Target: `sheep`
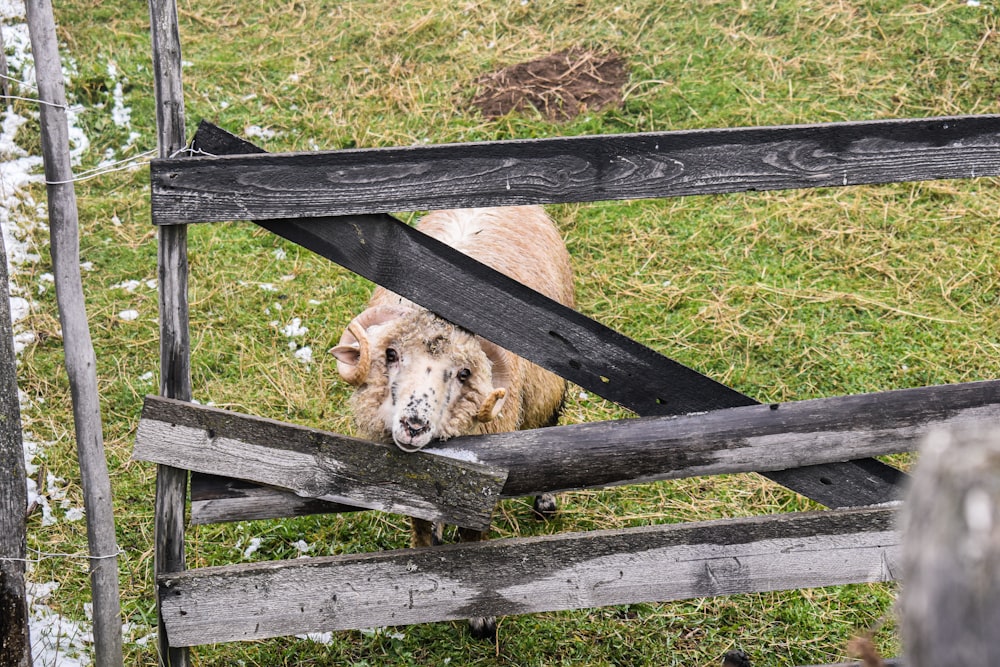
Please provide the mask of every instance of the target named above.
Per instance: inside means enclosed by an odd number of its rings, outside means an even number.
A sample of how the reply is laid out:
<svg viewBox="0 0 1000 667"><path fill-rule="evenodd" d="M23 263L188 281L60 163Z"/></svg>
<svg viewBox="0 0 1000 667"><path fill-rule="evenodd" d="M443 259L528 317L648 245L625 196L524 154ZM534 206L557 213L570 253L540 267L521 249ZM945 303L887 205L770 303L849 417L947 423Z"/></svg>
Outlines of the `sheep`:
<svg viewBox="0 0 1000 667"><path fill-rule="evenodd" d="M566 391L566 380L439 317L383 287L377 287L364 311L352 320L333 350L340 376L356 388L350 402L356 427L361 435L377 442L394 443L405 452L415 452L433 442L462 435L495 433L554 425L559 418ZM568 252L553 222L540 206L518 206L429 212L416 228L570 308L574 307L573 277ZM412 519L412 545L418 548L440 543L442 526L424 520ZM483 638L495 637L495 620L484 618L469 621L474 635ZM556 510L554 497L547 494L535 498L535 512L544 518ZM485 540L486 532L459 529L461 541Z"/></svg>

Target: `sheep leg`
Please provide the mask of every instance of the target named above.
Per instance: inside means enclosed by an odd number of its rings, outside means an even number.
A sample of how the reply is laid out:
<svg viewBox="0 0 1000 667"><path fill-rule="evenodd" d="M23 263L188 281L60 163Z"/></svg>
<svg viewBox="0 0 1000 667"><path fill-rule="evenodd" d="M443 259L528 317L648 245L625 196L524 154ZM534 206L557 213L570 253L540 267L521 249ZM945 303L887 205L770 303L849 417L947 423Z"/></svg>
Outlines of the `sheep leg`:
<svg viewBox="0 0 1000 667"><path fill-rule="evenodd" d="M443 543L443 524L429 521L421 519L413 518L411 522L411 545L414 547L424 547L437 546Z"/></svg>
<svg viewBox="0 0 1000 667"><path fill-rule="evenodd" d="M557 503L555 495L548 493L535 496L533 508L536 517L543 520L548 520L557 512Z"/></svg>
<svg viewBox="0 0 1000 667"><path fill-rule="evenodd" d="M469 619L469 626L472 636L476 639L485 639L496 643L497 634L496 617L490 617L477 617ZM473 542L484 541L488 535L488 531L480 531L462 528L459 528L459 538L460 542Z"/></svg>

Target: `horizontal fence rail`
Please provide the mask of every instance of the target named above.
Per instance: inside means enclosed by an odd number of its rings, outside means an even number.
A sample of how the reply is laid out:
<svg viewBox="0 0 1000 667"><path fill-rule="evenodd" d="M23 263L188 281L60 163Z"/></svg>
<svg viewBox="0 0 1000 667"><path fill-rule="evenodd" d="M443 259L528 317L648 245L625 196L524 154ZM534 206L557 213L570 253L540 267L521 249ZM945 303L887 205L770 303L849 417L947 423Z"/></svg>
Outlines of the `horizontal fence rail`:
<svg viewBox="0 0 1000 667"><path fill-rule="evenodd" d="M251 640L301 633L461 619L473 616L507 615L855 583L887 581L896 579L900 539L894 527L894 511L884 509L838 510L491 541L355 555L206 568L158 576L163 618L172 646Z"/></svg>
<svg viewBox="0 0 1000 667"><path fill-rule="evenodd" d="M424 456L454 457L455 463L472 462L509 473L500 494L507 497L698 476L779 470L790 465L813 465L917 450L920 439L935 429L966 427L987 420L1000 422L1000 380L719 410L701 415L619 420L460 438L424 450ZM204 523L206 515L218 520L226 509L231 520L283 515L345 510L342 506L319 505L301 492L305 476L318 495L342 484L342 472L322 462L327 457L336 458L339 446L351 452L358 442L352 438L192 404L149 397L140 422L135 457L198 471L227 475L279 487L255 492L244 485L221 487L217 477L214 495L192 492L192 520ZM172 420L191 433L184 440L150 441L159 433L170 432ZM206 441L208 432L227 444L223 449ZM248 500L239 502L244 491Z"/></svg>
<svg viewBox="0 0 1000 667"><path fill-rule="evenodd" d="M670 415L753 404L757 401L674 361L569 308L555 302L388 215L372 215L258 222L261 226L315 252L552 371L594 393L625 406L643 416ZM871 504L897 499L901 472L872 458L863 460L764 473L768 477L830 508ZM202 122L194 144L213 153L252 153L261 149L210 124Z"/></svg>
<svg viewBox="0 0 1000 667"><path fill-rule="evenodd" d="M151 172L153 222L167 224L236 220L260 220L417 210L632 199L987 176L1000 175L1000 116L970 116L595 136L302 153L180 158L153 160Z"/></svg>

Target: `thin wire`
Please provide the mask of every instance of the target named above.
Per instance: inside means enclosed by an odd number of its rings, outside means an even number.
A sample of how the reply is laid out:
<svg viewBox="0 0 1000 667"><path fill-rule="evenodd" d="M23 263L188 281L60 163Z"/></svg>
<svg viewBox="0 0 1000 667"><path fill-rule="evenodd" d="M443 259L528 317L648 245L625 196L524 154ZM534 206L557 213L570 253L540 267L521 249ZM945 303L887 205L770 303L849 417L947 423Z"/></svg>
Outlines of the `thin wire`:
<svg viewBox="0 0 1000 667"><path fill-rule="evenodd" d="M144 162L148 162L148 156L152 155L156 150L145 152L133 157L110 163L103 167L97 167L83 172L79 175L67 180L57 181L44 181L48 185L53 185L66 184L85 181L114 172L129 170Z"/></svg>
<svg viewBox="0 0 1000 667"><path fill-rule="evenodd" d="M8 75L0 74L0 78L1 78L17 83L21 86L27 87L33 90L38 91L37 87L29 82L23 81L17 78Z"/></svg>
<svg viewBox="0 0 1000 667"><path fill-rule="evenodd" d="M148 156L151 156L156 153L156 149L152 149L133 156L112 162L105 163L96 167L80 172L79 176L85 176L95 172L99 172L113 166L139 161Z"/></svg>
<svg viewBox="0 0 1000 667"><path fill-rule="evenodd" d="M211 157L217 157L219 156L191 146L187 146L179 149L169 156L169 158L174 158L182 154L195 155L199 155Z"/></svg>
<svg viewBox="0 0 1000 667"><path fill-rule="evenodd" d="M9 557L0 557L0 562L13 562L37 564L48 559L62 558L86 560L102 560L116 558L125 554L126 552L120 548L113 554L97 556L91 556L87 554L75 554L44 552L40 550L28 547L28 550L39 555L36 559Z"/></svg>
<svg viewBox="0 0 1000 667"><path fill-rule="evenodd" d="M47 101L36 98L27 97L10 95L2 95L0 99L15 100L19 100L37 103L69 111L70 107L66 105Z"/></svg>

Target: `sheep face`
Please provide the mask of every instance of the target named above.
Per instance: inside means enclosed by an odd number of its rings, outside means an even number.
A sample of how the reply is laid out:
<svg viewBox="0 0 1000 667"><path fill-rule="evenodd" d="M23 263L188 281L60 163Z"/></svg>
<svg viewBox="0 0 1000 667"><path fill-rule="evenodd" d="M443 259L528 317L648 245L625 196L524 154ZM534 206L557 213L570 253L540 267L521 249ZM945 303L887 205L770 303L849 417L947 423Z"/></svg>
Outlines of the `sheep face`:
<svg viewBox="0 0 1000 667"><path fill-rule="evenodd" d="M476 432L481 423L492 420L498 413L505 393L503 351L424 310L412 309L407 310L376 308L365 312L356 319L333 350L342 376L357 387L352 402L358 427L370 437L392 441L404 451L416 451L433 441Z"/></svg>

